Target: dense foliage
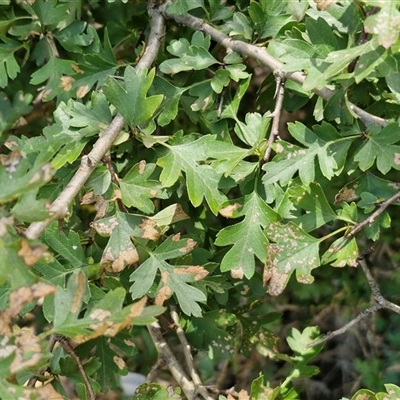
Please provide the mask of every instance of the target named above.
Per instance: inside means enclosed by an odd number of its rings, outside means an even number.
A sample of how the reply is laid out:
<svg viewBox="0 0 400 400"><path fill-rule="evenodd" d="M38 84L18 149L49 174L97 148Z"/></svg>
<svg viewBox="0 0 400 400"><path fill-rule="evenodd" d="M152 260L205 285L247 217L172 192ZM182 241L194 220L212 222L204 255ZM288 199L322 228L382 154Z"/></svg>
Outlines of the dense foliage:
<svg viewBox="0 0 400 400"><path fill-rule="evenodd" d="M398 340L398 239L400 226L396 216L399 197L400 135L398 120L400 109L400 1L271 0L249 1L191 0L157 1L131 0L0 0L0 340L0 399L15 399L120 398L120 376L134 370L149 377L132 398L276 399L399 398ZM161 368L171 373L160 383ZM321 339L320 331L332 333Z"/></svg>

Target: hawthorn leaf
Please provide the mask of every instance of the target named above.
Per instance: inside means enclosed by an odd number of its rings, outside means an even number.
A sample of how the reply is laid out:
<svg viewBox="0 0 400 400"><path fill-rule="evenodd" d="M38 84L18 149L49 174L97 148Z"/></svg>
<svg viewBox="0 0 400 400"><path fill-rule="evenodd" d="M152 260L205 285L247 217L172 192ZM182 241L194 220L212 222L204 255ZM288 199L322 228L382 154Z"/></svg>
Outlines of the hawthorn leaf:
<svg viewBox="0 0 400 400"><path fill-rule="evenodd" d="M19 50L24 46L19 42L4 36L0 34L0 38L3 43L0 43L0 87L5 88L8 84L8 78L15 79L20 71L20 67L15 57L14 53Z"/></svg>
<svg viewBox="0 0 400 400"><path fill-rule="evenodd" d="M398 5L396 2L388 1L383 1L378 3L381 9L376 13L367 17L364 23L364 27L366 32L377 35L380 46L381 44L385 49L389 49L398 39L398 34L400 27L400 13L398 9Z"/></svg>
<svg viewBox="0 0 400 400"><path fill-rule="evenodd" d="M220 214L229 218L236 218L244 216L244 219L239 223L227 227L218 232L215 244L218 246L224 246L233 245L223 258L220 268L222 272L229 271L233 271L244 276L249 279L254 275L255 269L255 257L265 264L267 257L267 248L268 240L263 230L271 221L276 221L277 215L259 196L255 191L253 193L235 201L231 201L229 205L220 210Z"/></svg>
<svg viewBox="0 0 400 400"><path fill-rule="evenodd" d="M345 185L338 193L335 197L335 204L343 202L350 202L359 199L362 193L369 193L371 194L380 201L384 201L388 199L398 192L399 188L399 185L387 180L377 177L369 171L367 171L354 180ZM398 205L398 202L393 203Z"/></svg>
<svg viewBox="0 0 400 400"><path fill-rule="evenodd" d="M0 160L0 185L1 189L0 194L0 204L6 203L22 195L31 191L35 191L51 180L55 172L51 165L48 163L31 167L27 159L22 159L19 150L11 153Z"/></svg>
<svg viewBox="0 0 400 400"><path fill-rule="evenodd" d="M55 253L60 255L67 261L75 268L81 267L87 264L87 260L84 253L80 239L80 237L78 233L71 230L66 234L58 228L56 224L52 224L49 228L46 229L43 235L43 238L46 243Z"/></svg>
<svg viewBox="0 0 400 400"><path fill-rule="evenodd" d="M195 347L200 348L207 349L211 359L232 359L235 347L235 336L230 333L227 328L236 325L237 320L235 315L224 310L215 310L203 313L202 318L192 318L187 321L186 334Z"/></svg>
<svg viewBox="0 0 400 400"><path fill-rule="evenodd" d="M189 11L196 8L204 8L204 1L202 0L173 0L169 6L167 11L171 14L176 14L180 15L185 14Z"/></svg>
<svg viewBox="0 0 400 400"><path fill-rule="evenodd" d="M150 94L160 93L164 96L164 100L160 106L161 112L157 117L157 121L159 125L164 126L168 125L171 121L175 119L178 113L178 109L179 101L183 93L189 89L182 87L177 87L173 85L165 79L157 75L154 80L152 87L150 90Z"/></svg>
<svg viewBox="0 0 400 400"><path fill-rule="evenodd" d="M267 261L267 267L271 269L276 268L279 274L286 274L283 289L286 284L291 274L296 270L296 278L298 282L308 284L312 283L314 279L310 271L320 265L319 248L319 244L323 239L317 239L311 236L294 223L290 222L285 225L279 222L272 222L266 227L265 232L268 238L272 243L268 246L268 250L271 254Z"/></svg>
<svg viewBox="0 0 400 400"><path fill-rule="evenodd" d="M350 239L342 238L336 240L323 255L321 261L322 264L329 264L334 267L344 267L347 265L353 267L357 267L358 263L357 259L359 254L358 247L357 243L354 237Z"/></svg>
<svg viewBox="0 0 400 400"><path fill-rule="evenodd" d="M354 159L358 164L359 168L363 171L370 169L376 160L377 168L381 173L385 174L393 168L399 171L400 167L400 146L393 144L400 141L400 131L397 123L393 123L388 125L381 130L377 126L371 127L365 134L367 139L365 143L355 154Z"/></svg>
<svg viewBox="0 0 400 400"><path fill-rule="evenodd" d="M12 103L4 92L0 92L0 135L4 132L12 128L18 121L21 117L31 112L33 107L29 104L32 102L33 96L30 94L24 94L20 91L17 91L13 98Z"/></svg>
<svg viewBox="0 0 400 400"><path fill-rule="evenodd" d="M150 178L156 168L156 164L151 163L147 164L145 161L141 161L133 166L124 178L119 180L120 187L124 204L129 207L134 207L147 214L153 213L154 209L154 203L150 200L155 197L162 198L163 196L163 188L159 182Z"/></svg>
<svg viewBox="0 0 400 400"><path fill-rule="evenodd" d="M71 60L65 60L52 57L43 67L33 73L31 76L30 84L37 85L46 82L46 86L43 97L43 101L49 101L64 92L69 92L72 88L72 84L75 80L70 76L75 74L76 63Z"/></svg>
<svg viewBox="0 0 400 400"><path fill-rule="evenodd" d="M149 258L136 269L130 276L130 281L135 282L130 286L130 291L133 299L139 298L148 292L156 277L158 270L161 276L156 295L155 303L162 306L166 300L174 294L183 312L188 316L192 315L197 317L201 317L201 309L197 302L206 302L206 297L204 293L195 287L189 284L206 276L206 270L199 266L195 268L188 266L182 266L176 267L165 261L180 257L191 252L196 244L192 239L180 239L179 235L171 236L158 247L154 251L146 250L149 254Z"/></svg>
<svg viewBox="0 0 400 400"><path fill-rule="evenodd" d="M308 186L315 179L315 157L318 157L319 165L322 173L328 180L340 173L344 166L342 157L346 156L349 147L354 137L342 138L334 129L324 135L324 128L331 127L331 125L325 123L319 127L315 127L316 134L301 123L297 122L288 124L290 133L295 139L307 148L302 148L296 145L280 140L274 143L273 147L277 154L272 161L264 165L263 168L266 172L263 180L265 184L275 183L279 181L283 186L287 184L297 171L300 178L304 185Z"/></svg>
<svg viewBox="0 0 400 400"><path fill-rule="evenodd" d="M124 87L114 78L108 77L105 84L103 86L103 90L107 98L117 109L131 127L142 124L150 119L154 114L156 110L163 100L163 95L157 95L146 97L148 91L153 81L155 73L154 67L148 74L146 68L137 71L129 65L125 70L124 75Z"/></svg>
<svg viewBox="0 0 400 400"><path fill-rule="evenodd" d="M195 141L176 145L171 145L165 144L169 151L168 154L158 159L157 164L164 169L160 176L160 182L165 187L170 187L177 181L183 172L185 172L186 178L186 185L190 201L196 207L200 205L204 197L212 212L216 215L221 205L227 198L218 190L218 186L221 176L209 165L200 164L199 161L203 161L208 158L207 151L209 145L215 141L215 137L207 135Z"/></svg>
<svg viewBox="0 0 400 400"><path fill-rule="evenodd" d="M100 263L105 266L105 269L112 272L120 272L128 265L136 263L139 259L137 250L131 239L132 236L139 237L143 237L144 231L140 226L145 219L141 217L117 211L115 215L103 219L97 220L93 222L93 227L100 235L109 236L110 238L104 250Z"/></svg>
<svg viewBox="0 0 400 400"><path fill-rule="evenodd" d="M312 182L309 187L299 186L291 186L288 190L290 199L296 207L305 211L304 213L292 221L300 226L304 231L309 232L318 228L326 224L335 219L337 215L331 207L325 195L325 193L319 184Z"/></svg>

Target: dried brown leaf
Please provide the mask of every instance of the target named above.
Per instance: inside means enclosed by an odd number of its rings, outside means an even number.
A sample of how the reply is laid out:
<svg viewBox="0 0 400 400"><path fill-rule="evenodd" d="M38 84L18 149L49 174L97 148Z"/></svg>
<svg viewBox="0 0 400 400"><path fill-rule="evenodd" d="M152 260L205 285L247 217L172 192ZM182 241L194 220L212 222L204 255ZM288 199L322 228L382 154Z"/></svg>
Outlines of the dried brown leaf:
<svg viewBox="0 0 400 400"><path fill-rule="evenodd" d="M230 272L232 278L237 279L243 279L244 275L244 272L242 267L240 267L238 268L232 269Z"/></svg>
<svg viewBox="0 0 400 400"><path fill-rule="evenodd" d="M317 4L317 8L319 11L323 11L327 9L336 3L339 0L315 0L313 1Z"/></svg>
<svg viewBox="0 0 400 400"><path fill-rule="evenodd" d="M15 337L15 343L14 341L16 347L14 360L12 362L10 366L10 372L15 373L23 369L35 366L39 363L42 357L42 351L39 338L34 333L32 328L25 327L18 332Z"/></svg>
<svg viewBox="0 0 400 400"><path fill-rule="evenodd" d="M70 312L73 314L77 314L80 310L85 292L86 288L86 278L84 273L83 272L79 272L74 278L77 286L71 306Z"/></svg>
<svg viewBox="0 0 400 400"><path fill-rule="evenodd" d="M353 188L343 187L335 197L335 202L333 203L337 204L340 203L344 201L349 202L354 200L358 198L357 194L356 194L355 190L357 187L357 185L356 184Z"/></svg>

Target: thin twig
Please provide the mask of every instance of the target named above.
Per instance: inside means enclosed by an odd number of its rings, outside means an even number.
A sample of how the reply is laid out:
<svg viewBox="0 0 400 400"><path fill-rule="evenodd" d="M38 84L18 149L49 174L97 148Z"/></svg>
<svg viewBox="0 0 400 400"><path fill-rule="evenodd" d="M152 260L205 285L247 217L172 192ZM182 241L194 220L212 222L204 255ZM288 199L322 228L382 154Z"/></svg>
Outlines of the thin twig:
<svg viewBox="0 0 400 400"><path fill-rule="evenodd" d="M362 268L372 292L372 294L376 303L372 306L361 312L352 320L341 328L331 332L327 334L323 337L310 343L306 347L308 348L316 346L329 340L343 333L344 333L357 323L363 318L381 309L385 308L389 309L394 312L400 314L400 306L397 305L385 299L382 295L379 288L368 267L363 254L361 252L358 261Z"/></svg>
<svg viewBox="0 0 400 400"><path fill-rule="evenodd" d="M303 85L306 78L306 74L300 71L290 72L282 72L283 63L270 55L266 48L244 42L240 40L236 40L221 32L201 19L188 14L179 15L167 13L167 10L172 1L166 1L161 8L166 17L174 20L178 23L186 25L194 30L202 32L210 36L213 40L226 48L234 51L243 55L248 56L258 61L262 64L268 67L273 71L281 70L285 79L290 80ZM388 123L385 119L375 116L363 110L350 102L348 102L349 107L360 119L365 124L369 124L373 123L385 127ZM322 89L312 89L314 93L326 100L329 100L335 92L324 86Z"/></svg>
<svg viewBox="0 0 400 400"><path fill-rule="evenodd" d="M171 306L171 316L173 321L176 326L176 333L182 345L183 350L186 362L190 375L198 393L206 400L214 400L209 394L207 390L204 386L195 368L191 351L191 347L187 340L184 332L181 326L179 321L179 317L175 307Z"/></svg>
<svg viewBox="0 0 400 400"><path fill-rule="evenodd" d="M88 155L82 157L80 166L71 180L50 207L51 217L43 221L32 223L25 232L26 237L32 239L37 239L52 221L63 218L67 215L69 206L92 173L100 161L110 148L125 124L124 118L118 113L105 131L99 138ZM142 57L137 64L136 69L138 71L144 68L149 68L157 56L161 38L163 37L165 27L164 18L158 10L151 4L149 8L149 13L151 17L151 26L148 44Z"/></svg>
<svg viewBox="0 0 400 400"><path fill-rule="evenodd" d="M267 145L267 148L264 155L263 160L264 163L268 162L272 151L272 145L279 136L279 127L280 119L282 111L284 95L284 79L281 74L279 69L275 74L276 84L276 90L275 94L276 100L275 108L271 116L273 120L272 122L270 134Z"/></svg>
<svg viewBox="0 0 400 400"><path fill-rule="evenodd" d="M350 232L345 235L346 238L350 238L353 236L367 225L372 223L388 206L400 198L400 191L394 195L387 200L381 203L378 209L367 218L367 219L356 225L353 228Z"/></svg>
<svg viewBox="0 0 400 400"><path fill-rule="evenodd" d="M35 387L36 383L38 380L38 376L43 376L47 369L47 367L45 367L37 374L29 379L27 386L30 387ZM52 352L57 341L56 335L51 335L49 342L48 349L49 352Z"/></svg>
<svg viewBox="0 0 400 400"><path fill-rule="evenodd" d="M174 378L182 389L188 399L188 400L192 400L197 399L196 392L196 388L193 382L189 378L183 368L178 361L172 352L167 342L162 334L160 325L156 322L148 325L148 329L154 343L156 347L158 354L169 370Z"/></svg>
<svg viewBox="0 0 400 400"><path fill-rule="evenodd" d="M95 394L92 387L89 379L81 361L74 349L69 342L67 338L62 335L54 335L54 339L60 343L67 352L75 361L82 376L85 385L89 395L89 399L91 400L95 400L96 398Z"/></svg>

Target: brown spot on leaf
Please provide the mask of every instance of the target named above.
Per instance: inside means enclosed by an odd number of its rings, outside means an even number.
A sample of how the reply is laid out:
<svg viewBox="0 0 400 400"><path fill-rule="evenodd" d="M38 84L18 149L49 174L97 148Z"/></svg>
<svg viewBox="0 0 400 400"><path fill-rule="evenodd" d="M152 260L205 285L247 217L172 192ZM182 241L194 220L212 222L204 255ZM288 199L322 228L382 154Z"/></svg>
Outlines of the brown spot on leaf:
<svg viewBox="0 0 400 400"><path fill-rule="evenodd" d="M48 295L56 292L56 288L52 285L42 282L32 284L31 286L25 286L21 287L14 291L10 293L10 303L8 311L11 317L15 318L25 305Z"/></svg>
<svg viewBox="0 0 400 400"><path fill-rule="evenodd" d="M92 333L88 335L78 335L74 337L74 341L78 343L82 343L93 339L103 335L107 336L112 337L119 333L119 332L132 324L134 318L142 314L145 305L147 301L147 297L144 297L129 307L129 312L124 321L120 322L116 322L112 320L112 315L111 317L107 317L102 321L100 321L91 325Z"/></svg>
<svg viewBox="0 0 400 400"><path fill-rule="evenodd" d="M182 234L178 233L174 235L173 235L171 239L171 240L175 242L180 240L181 235Z"/></svg>
<svg viewBox="0 0 400 400"><path fill-rule="evenodd" d="M172 291L169 286L163 286L158 292L155 298L155 304L158 305L162 306L166 300L168 300L172 294Z"/></svg>
<svg viewBox="0 0 400 400"><path fill-rule="evenodd" d="M11 152L8 155L0 154L0 164L4 166L7 173L11 173L15 172L17 168L21 161L22 157L21 153L19 150L15 150Z"/></svg>
<svg viewBox="0 0 400 400"><path fill-rule="evenodd" d="M339 0L314 0L317 6L317 8L319 11L323 11L327 9L336 3Z"/></svg>
<svg viewBox="0 0 400 400"><path fill-rule="evenodd" d="M156 229L157 223L157 222L151 219L143 219L141 224L138 227L142 229L142 233L141 237L145 239L153 240L153 241L158 239L160 235L159 231Z"/></svg>
<svg viewBox="0 0 400 400"><path fill-rule="evenodd" d="M176 268L173 269L174 274L181 275L187 274L194 275L194 280L197 281L204 279L209 273L204 267L198 265L196 266L191 266Z"/></svg>
<svg viewBox="0 0 400 400"><path fill-rule="evenodd" d="M46 250L45 246L41 244L30 246L28 242L26 240L22 240L21 243L21 247L19 251L18 252L18 256L20 256L24 261L26 265L30 267L32 266L40 259L44 256L49 254Z"/></svg>
<svg viewBox="0 0 400 400"><path fill-rule="evenodd" d="M229 205L219 210L219 213L223 216L227 218L231 218L232 217L234 212L242 207L243 206L239 203L235 203L231 205Z"/></svg>
<svg viewBox="0 0 400 400"><path fill-rule="evenodd" d="M289 278L289 274L285 273L279 273L276 267L275 266L271 268L271 276L268 283L268 293L272 296L277 296L281 294L286 286L287 283Z"/></svg>
<svg viewBox="0 0 400 400"><path fill-rule="evenodd" d="M85 292L86 288L86 280L85 276L83 272L79 272L74 278L75 278L76 287L76 291L71 305L70 312L73 314L77 314L80 310Z"/></svg>
<svg viewBox="0 0 400 400"><path fill-rule="evenodd" d="M71 68L77 73L82 74L84 74L84 71L83 70L79 68L79 66L75 64L71 64Z"/></svg>
<svg viewBox="0 0 400 400"><path fill-rule="evenodd" d="M123 370L126 366L125 362L124 361L121 357L117 356L114 356L113 359L114 363L117 365L120 370Z"/></svg>
<svg viewBox="0 0 400 400"><path fill-rule="evenodd" d="M394 153L394 162L396 165L400 165L400 153Z"/></svg>
<svg viewBox="0 0 400 400"><path fill-rule="evenodd" d="M103 321L107 318L111 317L112 315L110 311L102 309L95 309L90 313L89 318L94 320Z"/></svg>
<svg viewBox="0 0 400 400"><path fill-rule="evenodd" d="M240 267L238 268L232 269L230 272L231 277L235 279L243 279L244 275L244 272L242 267Z"/></svg>
<svg viewBox="0 0 400 400"><path fill-rule="evenodd" d="M89 92L90 88L88 85L83 85L85 86L80 86L77 90L76 94L77 98L82 98Z"/></svg>
<svg viewBox="0 0 400 400"><path fill-rule="evenodd" d="M117 258L113 255L111 247L108 247L106 252L103 254L100 264L105 265L105 269L110 272L114 272L115 273L120 272L124 269L126 265L131 265L139 261L139 256L136 249L132 244L132 248L127 249L119 252Z"/></svg>
<svg viewBox="0 0 400 400"><path fill-rule="evenodd" d="M72 86L72 85L75 81L75 79L70 76L62 76L61 79L61 83L60 81L59 87L65 91L67 91L71 90Z"/></svg>
<svg viewBox="0 0 400 400"><path fill-rule="evenodd" d="M8 226L12 226L14 222L14 220L13 216L9 216L7 217L1 217L0 220L0 237L6 235L8 231Z"/></svg>
<svg viewBox="0 0 400 400"><path fill-rule="evenodd" d="M139 174L143 174L145 170L146 166L146 161L144 160L142 160L139 162L138 169Z"/></svg>
<svg viewBox="0 0 400 400"><path fill-rule="evenodd" d="M190 253L195 247L197 243L193 239L189 238L186 242L186 246L182 248L179 249L180 252L184 254Z"/></svg>
<svg viewBox="0 0 400 400"><path fill-rule="evenodd" d="M344 201L348 202L354 200L358 198L358 196L355 191L355 188L351 188L343 187L335 197L335 202L333 203L337 204L340 203Z"/></svg>
<svg viewBox="0 0 400 400"><path fill-rule="evenodd" d="M15 352L15 356L10 366L10 372L13 374L23 369L36 366L41 360L42 356L42 350L40 344L40 339L34 334L33 329L29 328L22 328L17 334L15 338L15 344L16 348Z"/></svg>

